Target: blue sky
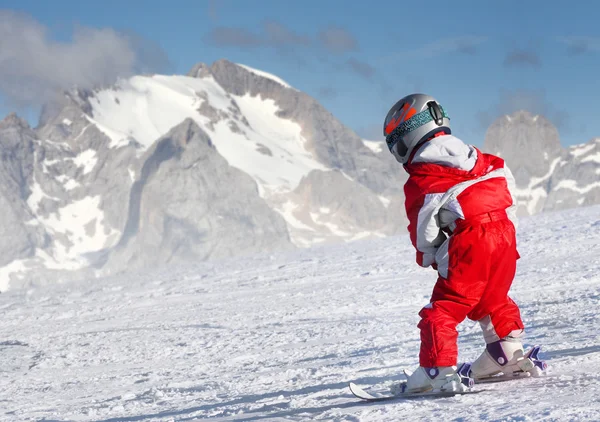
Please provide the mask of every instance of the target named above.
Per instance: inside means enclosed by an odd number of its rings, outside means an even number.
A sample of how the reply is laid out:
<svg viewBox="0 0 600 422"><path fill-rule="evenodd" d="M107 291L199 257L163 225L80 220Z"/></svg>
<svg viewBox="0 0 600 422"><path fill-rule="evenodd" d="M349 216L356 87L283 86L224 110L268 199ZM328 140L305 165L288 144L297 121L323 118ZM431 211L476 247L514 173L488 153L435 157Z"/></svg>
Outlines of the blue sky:
<svg viewBox="0 0 600 422"><path fill-rule="evenodd" d="M481 145L487 126L500 114L522 108L544 114L558 126L563 145L581 143L600 135L595 104L600 93L600 32L599 28L600 2L582 2L576 7L566 7L566 2L540 1L431 1L410 3L399 1L352 2L333 0L276 1L272 0L152 1L120 1L84 2L80 1L0 0L0 9L18 12L44 31L45 43L66 46L79 43L74 31L109 29L136 39L136 48L143 48L144 69L168 73L185 73L197 62L209 63L224 58L274 73L297 88L315 97L340 120L363 136L380 139L382 121L389 107L402 96L417 91L433 95L449 110L455 134L472 144ZM3 115L16 108L32 121L40 104L28 97L25 101L10 100L16 95L6 81L0 87L3 100L0 111ZM46 81L35 75L26 80L36 82L27 91L33 91ZM69 73L63 72L56 85L65 84ZM7 43L0 40L0 61ZM75 66L78 59L64 60Z"/></svg>

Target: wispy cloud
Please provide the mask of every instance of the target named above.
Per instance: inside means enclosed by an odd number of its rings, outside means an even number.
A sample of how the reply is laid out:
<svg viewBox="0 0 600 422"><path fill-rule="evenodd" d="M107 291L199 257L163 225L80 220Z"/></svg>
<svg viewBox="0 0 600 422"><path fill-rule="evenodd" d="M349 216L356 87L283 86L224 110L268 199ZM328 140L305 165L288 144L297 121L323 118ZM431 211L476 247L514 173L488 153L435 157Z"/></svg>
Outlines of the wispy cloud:
<svg viewBox="0 0 600 422"><path fill-rule="evenodd" d="M338 96L338 92L334 87L330 86L325 86L318 89L317 95L322 98L329 99L334 98Z"/></svg>
<svg viewBox="0 0 600 422"><path fill-rule="evenodd" d="M520 49L516 49L507 53L503 63L505 67L527 67L540 68L542 64L541 60L539 56L536 52L532 50Z"/></svg>
<svg viewBox="0 0 600 422"><path fill-rule="evenodd" d="M71 42L58 42L50 38L47 28L29 16L11 11L0 11L0 92L12 105L20 107L41 104L55 95L57 91L65 90L75 86L86 88L113 83L118 77L127 76L140 71L151 71L168 67L168 58L159 47L138 36L119 33L111 29L97 29L82 27L75 28Z"/></svg>
<svg viewBox="0 0 600 422"><path fill-rule="evenodd" d="M298 33L287 26L275 20L266 20L261 26L260 31L252 31L243 27L218 27L212 30L206 35L205 40L218 47L230 47L242 49L251 49L261 47L268 47L280 49L287 48L305 47L315 49L324 49L329 52L339 54L358 50L358 43L352 34L343 28L335 27L329 27L315 34L310 35Z"/></svg>
<svg viewBox="0 0 600 422"><path fill-rule="evenodd" d="M580 36L569 36L567 37L558 37L557 40L565 45L569 54L573 55L577 55L589 53L600 53L600 37Z"/></svg>
<svg viewBox="0 0 600 422"><path fill-rule="evenodd" d="M298 34L293 31L284 25L276 21L266 21L264 24L264 28L266 35L266 44L278 47L291 46L309 46L311 42L310 38L304 35Z"/></svg>
<svg viewBox="0 0 600 422"><path fill-rule="evenodd" d="M359 77L379 85L384 92L390 87L373 64L355 57L348 57L348 53L360 51L359 43L352 33L345 29L337 26L329 26L315 33L298 33L279 21L265 21L257 31L252 31L242 27L218 27L206 34L205 41L214 46L235 48L242 50L257 50L263 48L270 48L282 56L294 61L297 65L305 67L309 66L309 59L313 65L320 65L333 68L337 71L341 69L348 71ZM466 48L463 42L462 47Z"/></svg>
<svg viewBox="0 0 600 422"><path fill-rule="evenodd" d="M347 65L351 71L366 79L372 79L376 72L376 69L368 63L364 61L359 60L353 57L346 61Z"/></svg>
<svg viewBox="0 0 600 422"><path fill-rule="evenodd" d="M330 52L338 54L341 54L349 52L355 52L359 50L358 42L354 36L348 31L340 27L331 26L318 33L317 38L321 46Z"/></svg>
<svg viewBox="0 0 600 422"><path fill-rule="evenodd" d="M301 34L295 32L286 26L276 21L269 20L262 23L260 32L254 32L242 27L218 27L212 30L205 36L205 40L209 43L218 47L229 47L241 49L253 49L261 47L270 47L278 49L310 46L313 42L308 36Z"/></svg>
<svg viewBox="0 0 600 422"><path fill-rule="evenodd" d="M484 36L479 36L465 35L441 39L421 46L417 48L409 49L402 51L398 51L385 58L386 61L401 59L408 59L412 60L425 59L429 59L452 53L459 53L469 55L473 55L477 54L479 47L489 39Z"/></svg>
<svg viewBox="0 0 600 422"><path fill-rule="evenodd" d="M264 39L245 28L233 27L219 27L214 29L207 35L206 40L217 47L236 47L245 49L248 48L254 48L265 45L266 43L265 39Z"/></svg>

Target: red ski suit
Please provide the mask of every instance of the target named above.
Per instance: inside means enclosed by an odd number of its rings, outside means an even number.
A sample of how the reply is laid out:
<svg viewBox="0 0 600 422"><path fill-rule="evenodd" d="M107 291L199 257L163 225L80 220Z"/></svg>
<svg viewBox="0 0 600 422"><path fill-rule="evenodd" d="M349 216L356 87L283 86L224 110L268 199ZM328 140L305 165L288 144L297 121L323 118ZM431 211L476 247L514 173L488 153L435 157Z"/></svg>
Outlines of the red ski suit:
<svg viewBox="0 0 600 422"><path fill-rule="evenodd" d="M421 333L420 365L424 367L450 366L458 364L457 325L466 318L480 322L487 343L499 340L513 331L524 329L517 305L507 296L514 277L518 258L514 224L516 203L511 191L514 187L513 176L501 158L486 154L450 135L444 135L433 138L416 150L405 167L410 177L404 187L411 240L417 251L417 262L424 267L432 266L438 270L439 277L433 291L431 302L420 311L421 320L418 325Z"/></svg>

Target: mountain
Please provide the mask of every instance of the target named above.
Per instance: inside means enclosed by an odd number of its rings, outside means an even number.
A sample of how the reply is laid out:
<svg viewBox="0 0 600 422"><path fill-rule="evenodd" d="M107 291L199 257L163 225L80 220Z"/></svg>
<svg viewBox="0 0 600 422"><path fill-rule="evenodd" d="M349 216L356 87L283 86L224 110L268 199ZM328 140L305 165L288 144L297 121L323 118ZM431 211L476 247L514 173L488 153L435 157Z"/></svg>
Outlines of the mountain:
<svg viewBox="0 0 600 422"><path fill-rule="evenodd" d="M532 215L540 212L570 208L600 203L600 138L593 139L586 144L576 145L566 149L561 146L558 131L547 119L539 115L534 115L526 111L519 111L510 115L499 117L486 132L483 150L503 157L514 174L518 188L517 197L519 204L519 215Z"/></svg>
<svg viewBox="0 0 600 422"><path fill-rule="evenodd" d="M598 392L600 381L600 326L598 252L600 241L600 206L541 214L521 220L519 246L521 257L510 295L519 304L526 331L524 346L541 345L541 357L549 366L546 376L502 383L474 385L483 392L471 396L378 403L361 403L347 390L349 380L362 385L384 385L405 379L403 371L418 367L419 345L418 312L428 303L437 274L434 270L418 268L408 235L249 257L241 257L111 277L1 293L2 335L0 342L1 392L0 421L307 421L596 421L600 419ZM458 326L459 362L472 361L485 349L479 322L467 320Z"/></svg>
<svg viewBox="0 0 600 422"><path fill-rule="evenodd" d="M291 248L365 237L381 237L402 232L407 224L402 213L396 212L402 203L403 171L395 162L339 122L313 98L297 90L278 77L221 59L212 65L196 64L187 76L148 75L119 81L115 86L89 91L74 89L44 109L37 129L12 114L0 123L0 143L4 146L0 171L5 182L0 187L0 198L7 211L1 227L3 252L0 273L0 290L19 285L42 284L52 281L113 274L127 270Z"/></svg>
<svg viewBox="0 0 600 422"><path fill-rule="evenodd" d="M199 261L405 233L406 223L402 189L406 174L384 147L384 141L362 140L311 97L276 76L221 59L210 66L199 62L187 75L142 75L118 81L115 85L89 91L74 89L44 107L38 127L33 128L13 113L1 121L0 204L6 212L0 226L0 291L12 286L36 285L78 278L105 276L130 270ZM516 176L521 215L600 203L600 139L567 149L561 147L557 130L547 119L523 111L499 118L487 131L483 149L504 156Z"/></svg>

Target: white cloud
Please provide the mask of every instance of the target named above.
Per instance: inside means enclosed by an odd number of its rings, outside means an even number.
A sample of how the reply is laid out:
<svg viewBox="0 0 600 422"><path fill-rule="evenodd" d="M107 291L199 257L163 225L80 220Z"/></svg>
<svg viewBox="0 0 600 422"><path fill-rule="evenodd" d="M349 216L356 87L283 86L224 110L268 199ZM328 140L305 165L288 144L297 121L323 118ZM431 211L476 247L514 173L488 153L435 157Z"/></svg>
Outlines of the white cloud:
<svg viewBox="0 0 600 422"><path fill-rule="evenodd" d="M36 105L45 102L58 91L68 89L74 86L85 88L112 83L120 76L126 76L141 68L148 69L148 65L142 62L146 60L155 61L159 55L149 56L145 50L138 54L138 48L144 46L141 39L119 33L112 29L101 29L78 27L74 29L72 40L68 42L60 42L51 38L46 27L27 15L5 10L0 12L0 93L12 103L18 106Z"/></svg>
<svg viewBox="0 0 600 422"><path fill-rule="evenodd" d="M486 42L488 38L483 36L468 36L459 36L446 38L434 41L417 48L398 52L387 57L386 61L397 59L427 59L437 57L445 54L459 52L465 54L476 54L478 46Z"/></svg>

